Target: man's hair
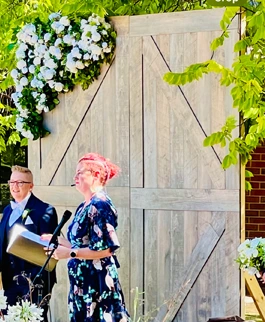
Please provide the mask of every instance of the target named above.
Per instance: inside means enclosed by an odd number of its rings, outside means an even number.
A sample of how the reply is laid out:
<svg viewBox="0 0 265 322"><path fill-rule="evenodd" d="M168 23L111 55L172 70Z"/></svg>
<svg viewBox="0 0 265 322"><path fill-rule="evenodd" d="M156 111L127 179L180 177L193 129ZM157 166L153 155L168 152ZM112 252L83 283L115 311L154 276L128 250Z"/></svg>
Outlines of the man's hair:
<svg viewBox="0 0 265 322"><path fill-rule="evenodd" d="M15 171L27 174L30 176L32 183L33 181L33 175L30 169L28 168L17 165L15 165L11 167L11 172L13 173Z"/></svg>

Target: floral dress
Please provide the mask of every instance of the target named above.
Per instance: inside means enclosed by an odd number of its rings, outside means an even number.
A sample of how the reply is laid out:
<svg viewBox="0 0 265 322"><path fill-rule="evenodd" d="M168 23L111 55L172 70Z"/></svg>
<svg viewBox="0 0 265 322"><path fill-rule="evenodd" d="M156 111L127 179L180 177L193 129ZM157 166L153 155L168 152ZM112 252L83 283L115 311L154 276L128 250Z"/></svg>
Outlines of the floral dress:
<svg viewBox="0 0 265 322"><path fill-rule="evenodd" d="M70 282L69 303L69 313L71 322L124 322L131 321L125 306L122 290L119 282L117 269L119 266L115 256L111 256L97 260L84 260L76 258L70 259L68 263L68 269ZM68 229L68 238L72 245L72 248L82 248L87 247L92 250L97 251L103 250L109 248L113 253L119 246L118 239L115 230L117 226L117 213L110 198L102 191L93 196L89 204L83 209L84 202L78 207L74 218Z"/></svg>

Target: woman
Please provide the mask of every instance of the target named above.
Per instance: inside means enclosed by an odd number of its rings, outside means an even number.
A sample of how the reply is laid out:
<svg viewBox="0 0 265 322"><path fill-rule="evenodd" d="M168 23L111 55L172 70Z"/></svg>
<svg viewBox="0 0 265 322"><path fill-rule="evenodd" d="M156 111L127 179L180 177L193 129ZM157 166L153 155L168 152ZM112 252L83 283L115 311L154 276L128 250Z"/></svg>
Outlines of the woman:
<svg viewBox="0 0 265 322"><path fill-rule="evenodd" d="M120 168L99 154L93 153L88 153L79 160L74 178L76 189L83 195L85 200L77 209L73 221L69 226L67 235L68 240L59 236L59 246L53 254L54 258L59 259L69 258L68 264L68 268L70 283L69 302L70 322L126 322L131 320L125 307L123 295L118 278L117 265L117 261L113 253L119 248L119 244L115 230L117 226L117 212L111 200L103 189L108 181L117 175ZM51 236L46 234L43 239L49 240Z"/></svg>

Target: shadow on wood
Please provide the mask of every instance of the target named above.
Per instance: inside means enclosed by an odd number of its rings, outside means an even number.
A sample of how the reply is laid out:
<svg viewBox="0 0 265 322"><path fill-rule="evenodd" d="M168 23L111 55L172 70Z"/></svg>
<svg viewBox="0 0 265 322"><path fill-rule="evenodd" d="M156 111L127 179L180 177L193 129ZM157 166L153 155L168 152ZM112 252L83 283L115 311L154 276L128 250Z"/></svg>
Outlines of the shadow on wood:
<svg viewBox="0 0 265 322"><path fill-rule="evenodd" d="M244 321L246 321L241 318L237 316L231 316L229 317L224 317L210 318L207 322L225 322L232 321L230 322L234 321L239 322Z"/></svg>

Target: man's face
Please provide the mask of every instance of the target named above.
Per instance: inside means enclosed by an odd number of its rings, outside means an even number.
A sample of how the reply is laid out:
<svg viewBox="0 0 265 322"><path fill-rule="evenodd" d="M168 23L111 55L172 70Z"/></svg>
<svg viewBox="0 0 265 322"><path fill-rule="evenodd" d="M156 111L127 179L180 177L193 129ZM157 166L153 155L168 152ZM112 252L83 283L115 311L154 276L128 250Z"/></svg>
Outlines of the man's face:
<svg viewBox="0 0 265 322"><path fill-rule="evenodd" d="M18 171L14 171L11 175L9 183L10 190L11 194L17 203L23 200L33 188L33 184L32 182L31 175L27 173L23 173Z"/></svg>

